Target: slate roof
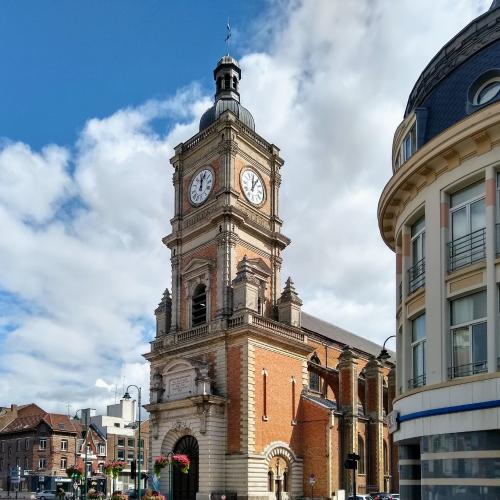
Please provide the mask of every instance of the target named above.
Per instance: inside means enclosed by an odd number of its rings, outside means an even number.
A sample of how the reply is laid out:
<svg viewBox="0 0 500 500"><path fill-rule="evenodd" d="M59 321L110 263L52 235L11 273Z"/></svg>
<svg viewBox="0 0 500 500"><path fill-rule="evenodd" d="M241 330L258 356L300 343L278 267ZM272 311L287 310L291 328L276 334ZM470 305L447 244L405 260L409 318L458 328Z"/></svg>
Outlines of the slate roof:
<svg viewBox="0 0 500 500"><path fill-rule="evenodd" d="M336 402L328 399L314 396L311 395L306 393L302 393L302 398L306 399L320 406L329 410L337 410L337 406Z"/></svg>
<svg viewBox="0 0 500 500"><path fill-rule="evenodd" d="M68 416L60 414L50 413L45 413L41 414L31 415L19 417L14 420L0 432L5 433L22 432L28 430L34 430L43 422L50 426L54 431L77 432L77 429Z"/></svg>
<svg viewBox="0 0 500 500"><path fill-rule="evenodd" d="M359 351L376 356L380 354L382 346L378 344L360 336L311 315L303 311L301 317L302 328L310 332L315 333L334 341L343 346L348 345ZM395 362L395 352L388 350L391 355L390 361Z"/></svg>

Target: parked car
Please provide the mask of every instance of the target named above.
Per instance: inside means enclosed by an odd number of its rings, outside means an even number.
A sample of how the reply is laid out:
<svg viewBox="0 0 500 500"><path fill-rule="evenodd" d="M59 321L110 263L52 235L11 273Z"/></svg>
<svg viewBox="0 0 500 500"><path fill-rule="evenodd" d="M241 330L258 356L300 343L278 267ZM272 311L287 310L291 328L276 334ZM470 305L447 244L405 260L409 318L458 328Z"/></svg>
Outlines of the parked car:
<svg viewBox="0 0 500 500"><path fill-rule="evenodd" d="M366 494L357 494L356 497L352 496L353 495L349 496L347 500L372 500L372 498L370 495Z"/></svg>
<svg viewBox="0 0 500 500"><path fill-rule="evenodd" d="M56 495L57 491L55 490L44 490L37 493L36 494L36 499L41 500L52 500L56 498Z"/></svg>
<svg viewBox="0 0 500 500"><path fill-rule="evenodd" d="M138 490L136 489L130 489L125 493L128 497L128 499L133 500L138 499Z"/></svg>
<svg viewBox="0 0 500 500"><path fill-rule="evenodd" d="M390 493L384 492L379 492L375 493L371 493L371 496L373 500L391 500L392 498Z"/></svg>
<svg viewBox="0 0 500 500"><path fill-rule="evenodd" d="M391 500L399 500L400 498L400 497L399 493L390 493L390 496Z"/></svg>

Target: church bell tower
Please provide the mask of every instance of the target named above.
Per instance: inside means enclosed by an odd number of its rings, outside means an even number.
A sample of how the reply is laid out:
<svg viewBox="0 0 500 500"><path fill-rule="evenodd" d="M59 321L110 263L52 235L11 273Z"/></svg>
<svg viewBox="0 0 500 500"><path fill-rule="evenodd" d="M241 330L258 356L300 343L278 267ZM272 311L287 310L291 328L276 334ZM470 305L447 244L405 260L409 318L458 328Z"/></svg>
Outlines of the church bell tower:
<svg viewBox="0 0 500 500"><path fill-rule="evenodd" d="M187 500L209 500L213 492L238 491L238 498L262 498L268 487L268 473L276 458L255 436L265 434L258 427L267 424L267 417L256 417L255 402L266 390L262 371L255 368L255 356L263 356L270 372L284 360L288 371L278 392L289 394L289 385L293 379L290 414L295 411L301 388L307 376L306 358L312 350L305 342L300 328L301 302L289 280L282 295L280 282L281 254L290 241L281 233L282 221L279 216L279 192L283 162L275 145L269 143L256 133L253 116L240 102L241 70L237 61L225 55L214 69L215 103L201 116L198 134L177 146L172 160L175 201L171 233L162 240L171 251L172 289L166 291L155 312L157 328L156 337L151 343L151 352L144 356L151 362L150 404L146 406L151 418L151 448L153 457L170 453L186 453L192 462L189 474L163 478L160 491L172 489L175 498ZM298 460L293 469L293 487L300 490L301 466ZM282 442L279 426L267 436L274 442ZM256 466L260 471L258 479L251 474ZM286 432L294 431L290 423ZM290 468L293 460L287 458Z"/></svg>
<svg viewBox="0 0 500 500"><path fill-rule="evenodd" d="M201 116L199 133L188 141L177 146L171 162L174 168L175 212L172 221L172 233L162 240L171 249L172 277L172 312L170 332L179 332L206 324L213 328L222 328L233 311L232 283L237 277L239 263L245 259L245 265L257 289L255 300L245 305L265 316L274 317L279 296L281 253L290 241L281 232L282 223L278 208L279 201L280 169L283 164L277 147L268 143L255 133L254 120L249 111L241 105L239 89L241 71L236 59L224 55L213 72L216 85L215 104Z"/></svg>

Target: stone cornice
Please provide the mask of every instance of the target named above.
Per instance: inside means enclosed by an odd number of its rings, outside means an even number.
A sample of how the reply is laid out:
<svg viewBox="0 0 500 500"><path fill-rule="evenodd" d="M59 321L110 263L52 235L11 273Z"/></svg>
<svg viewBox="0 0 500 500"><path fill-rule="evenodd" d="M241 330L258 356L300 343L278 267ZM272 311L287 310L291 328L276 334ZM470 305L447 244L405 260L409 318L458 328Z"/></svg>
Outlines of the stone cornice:
<svg viewBox="0 0 500 500"><path fill-rule="evenodd" d="M402 165L390 179L384 188L378 204L378 215L379 227L383 240L391 249L395 251L395 232L397 218L407 204L423 189L444 173L458 167L462 162L485 153L500 144L500 103L496 103L476 112L457 123L434 138L417 151L406 163Z"/></svg>

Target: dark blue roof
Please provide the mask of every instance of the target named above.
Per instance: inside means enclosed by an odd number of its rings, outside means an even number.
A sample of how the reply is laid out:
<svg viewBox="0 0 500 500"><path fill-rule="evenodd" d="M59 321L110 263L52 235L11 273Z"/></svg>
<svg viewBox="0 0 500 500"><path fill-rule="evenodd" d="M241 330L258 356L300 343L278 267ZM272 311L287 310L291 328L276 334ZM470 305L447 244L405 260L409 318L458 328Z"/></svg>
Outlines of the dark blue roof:
<svg viewBox="0 0 500 500"><path fill-rule="evenodd" d="M237 118L247 126L253 130L255 130L255 125L253 117L250 112L237 101L233 99L219 99L216 103L203 114L200 120L199 131L202 131L216 121L223 112L229 110L235 114Z"/></svg>

